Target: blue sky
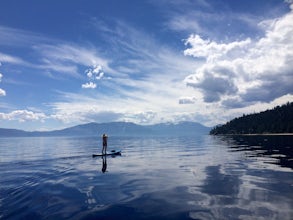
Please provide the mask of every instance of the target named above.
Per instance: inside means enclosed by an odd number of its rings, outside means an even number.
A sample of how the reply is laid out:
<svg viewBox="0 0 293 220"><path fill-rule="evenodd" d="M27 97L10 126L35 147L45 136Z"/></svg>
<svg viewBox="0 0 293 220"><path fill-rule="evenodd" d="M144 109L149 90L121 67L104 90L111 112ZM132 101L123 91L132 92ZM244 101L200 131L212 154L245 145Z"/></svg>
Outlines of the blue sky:
<svg viewBox="0 0 293 220"><path fill-rule="evenodd" d="M140 0L102 0L46 1L30 0L24 1L10 0L1 2L0 17L0 127L30 130L48 130L62 128L89 122L127 121L142 124L151 124L164 122L193 121L209 126L213 126L244 114L261 111L293 100L293 3L289 0L259 0L255 1L239 0L193 0Z"/></svg>

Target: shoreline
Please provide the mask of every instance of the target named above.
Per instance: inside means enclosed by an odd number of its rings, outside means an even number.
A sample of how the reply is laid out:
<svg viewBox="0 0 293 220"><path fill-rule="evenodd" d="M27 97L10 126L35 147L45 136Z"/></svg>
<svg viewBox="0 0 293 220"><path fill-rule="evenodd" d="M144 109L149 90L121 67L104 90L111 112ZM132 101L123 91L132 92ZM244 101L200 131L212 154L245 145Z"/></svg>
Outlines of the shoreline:
<svg viewBox="0 0 293 220"><path fill-rule="evenodd" d="M220 135L223 136L293 136L293 133L261 133L257 134L257 133L255 134L217 134L216 136Z"/></svg>

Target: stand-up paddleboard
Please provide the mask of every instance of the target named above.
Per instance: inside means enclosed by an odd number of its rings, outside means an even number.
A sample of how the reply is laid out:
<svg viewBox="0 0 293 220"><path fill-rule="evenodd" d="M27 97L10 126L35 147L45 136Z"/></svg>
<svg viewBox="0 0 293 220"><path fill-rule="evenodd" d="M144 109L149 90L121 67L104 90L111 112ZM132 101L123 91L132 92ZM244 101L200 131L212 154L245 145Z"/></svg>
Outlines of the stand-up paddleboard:
<svg viewBox="0 0 293 220"><path fill-rule="evenodd" d="M110 156L121 155L121 151L110 151L112 152L108 152L105 154L93 154L92 157L105 156Z"/></svg>

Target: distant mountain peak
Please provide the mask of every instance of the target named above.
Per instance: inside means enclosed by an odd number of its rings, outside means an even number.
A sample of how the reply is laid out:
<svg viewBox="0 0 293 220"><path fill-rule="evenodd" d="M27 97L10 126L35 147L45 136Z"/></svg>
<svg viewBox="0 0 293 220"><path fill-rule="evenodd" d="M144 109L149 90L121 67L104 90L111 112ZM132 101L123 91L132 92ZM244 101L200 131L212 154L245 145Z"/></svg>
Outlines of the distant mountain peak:
<svg viewBox="0 0 293 220"><path fill-rule="evenodd" d="M18 130L10 129L0 129L0 137L13 136L99 136L105 133L112 135L123 136L133 136L156 135L194 135L199 133L202 134L208 134L210 128L204 126L198 123L192 122L180 122L176 124L171 122L163 123L152 125L139 125L132 122L117 122L101 123L91 122L84 124L78 125L60 130L37 132L29 132Z"/></svg>

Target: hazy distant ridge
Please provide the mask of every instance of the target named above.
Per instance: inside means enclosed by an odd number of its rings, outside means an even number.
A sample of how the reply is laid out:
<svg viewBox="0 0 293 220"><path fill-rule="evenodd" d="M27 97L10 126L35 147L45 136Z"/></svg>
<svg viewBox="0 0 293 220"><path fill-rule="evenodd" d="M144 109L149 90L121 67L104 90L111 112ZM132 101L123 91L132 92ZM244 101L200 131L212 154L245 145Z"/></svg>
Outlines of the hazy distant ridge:
<svg viewBox="0 0 293 220"><path fill-rule="evenodd" d="M199 133L202 134L208 134L210 128L194 122L181 122L177 124L169 123L164 123L152 125L139 125L134 123L126 122L113 122L109 123L91 123L79 125L72 127L66 128L61 130L47 131L39 131L29 132L21 130L13 129L6 129L0 128L0 137L13 137L36 136L92 136L101 135L104 133L111 135L128 136L151 135L190 135Z"/></svg>

